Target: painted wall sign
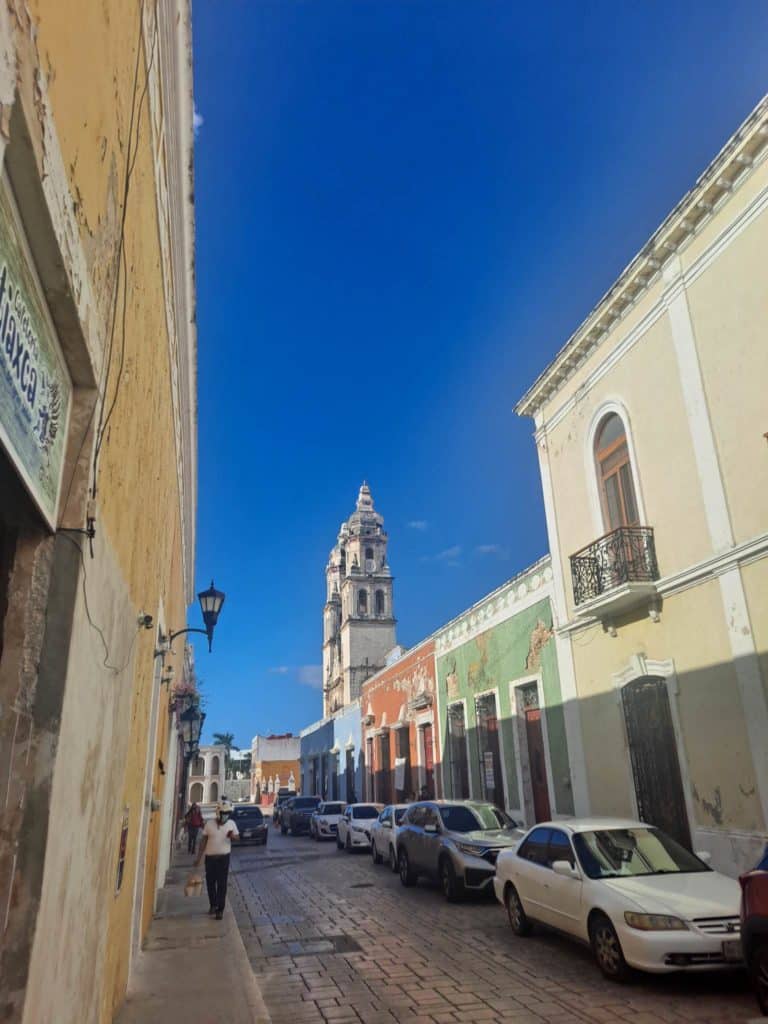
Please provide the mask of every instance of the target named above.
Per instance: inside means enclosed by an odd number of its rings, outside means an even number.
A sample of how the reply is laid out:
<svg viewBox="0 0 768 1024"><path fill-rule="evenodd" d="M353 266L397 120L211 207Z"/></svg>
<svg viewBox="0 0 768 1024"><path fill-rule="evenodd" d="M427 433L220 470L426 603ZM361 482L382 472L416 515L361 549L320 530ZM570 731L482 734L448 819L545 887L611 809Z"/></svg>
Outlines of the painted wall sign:
<svg viewBox="0 0 768 1024"><path fill-rule="evenodd" d="M4 180L0 189L0 443L7 452L21 478L51 528L55 528L65 451L68 418L72 394L72 385L28 251L8 183Z"/></svg>

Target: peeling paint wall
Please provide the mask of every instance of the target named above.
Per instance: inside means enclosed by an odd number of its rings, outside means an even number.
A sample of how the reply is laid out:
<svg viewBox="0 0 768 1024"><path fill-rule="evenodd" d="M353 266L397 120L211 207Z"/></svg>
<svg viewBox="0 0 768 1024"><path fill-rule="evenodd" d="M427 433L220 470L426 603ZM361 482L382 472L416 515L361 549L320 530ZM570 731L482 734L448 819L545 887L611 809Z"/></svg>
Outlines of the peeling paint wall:
<svg viewBox="0 0 768 1024"><path fill-rule="evenodd" d="M191 138L191 95L166 96L169 67L188 64L188 54L168 56L189 11L185 3L10 0L0 7L0 144L32 252L75 389L69 432L60 525L80 529L85 525L88 490L95 484L93 558L82 535L60 532L54 540L42 526L0 461L0 485L20 514L0 663L0 740L11 755L3 764L8 801L0 829L0 896L5 923L0 966L0 1017L29 1024L89 1024L111 1020L125 993L132 948L145 935L152 913L169 833L152 804L172 806L175 758L169 733L168 694L158 683L155 630L138 629L138 612L150 614L162 629L183 627L190 588L194 493L194 333L191 284L191 214L183 211L192 189L169 189L171 157L158 147L162 117L189 116L190 125L171 135ZM116 886L119 843L124 813L129 825L122 885Z"/></svg>

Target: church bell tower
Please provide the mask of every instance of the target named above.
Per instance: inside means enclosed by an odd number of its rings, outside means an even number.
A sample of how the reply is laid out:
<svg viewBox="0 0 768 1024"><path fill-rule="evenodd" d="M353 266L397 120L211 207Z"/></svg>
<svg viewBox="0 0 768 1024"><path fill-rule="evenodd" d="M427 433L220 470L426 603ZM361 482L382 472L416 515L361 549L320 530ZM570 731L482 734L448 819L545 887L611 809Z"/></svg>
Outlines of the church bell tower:
<svg viewBox="0 0 768 1024"><path fill-rule="evenodd" d="M369 486L365 481L359 491L355 511L341 526L335 547L331 551L326 569L327 590L324 611L323 672L324 715L328 715L344 707L359 696L362 683L385 665L386 654L396 645L393 605L393 578L387 560L388 537L383 528L384 518L376 511Z"/></svg>

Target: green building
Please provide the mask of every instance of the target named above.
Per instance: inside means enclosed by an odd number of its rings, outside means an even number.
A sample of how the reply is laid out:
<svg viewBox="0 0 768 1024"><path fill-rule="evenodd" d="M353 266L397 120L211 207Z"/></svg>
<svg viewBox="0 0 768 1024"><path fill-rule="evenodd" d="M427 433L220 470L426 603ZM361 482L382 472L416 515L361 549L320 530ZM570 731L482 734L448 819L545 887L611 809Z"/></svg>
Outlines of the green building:
<svg viewBox="0 0 768 1024"><path fill-rule="evenodd" d="M513 817L527 824L574 812L568 746L552 616L552 572L548 556L496 590L436 633L437 695L441 742L444 791L447 797L485 799L507 809Z"/></svg>

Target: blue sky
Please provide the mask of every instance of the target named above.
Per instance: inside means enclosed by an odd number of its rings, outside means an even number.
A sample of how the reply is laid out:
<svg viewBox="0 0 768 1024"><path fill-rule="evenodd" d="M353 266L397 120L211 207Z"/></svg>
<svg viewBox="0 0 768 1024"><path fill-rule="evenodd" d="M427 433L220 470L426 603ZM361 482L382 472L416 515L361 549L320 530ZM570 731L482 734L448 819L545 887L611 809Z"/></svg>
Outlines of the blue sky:
<svg viewBox="0 0 768 1024"><path fill-rule="evenodd" d="M513 405L765 91L766 3L605 2L524 4L503 0L195 0L194 7L195 98L200 120L195 154L199 357L199 488L197 571L200 587L213 577L228 596L211 654L199 643L196 658L207 701L206 731L232 731L242 746L257 732L297 730L321 717L319 673L325 563L340 523L352 511L360 482L367 477L389 533L399 642L416 642L547 551L544 518L531 425L513 415Z"/></svg>

